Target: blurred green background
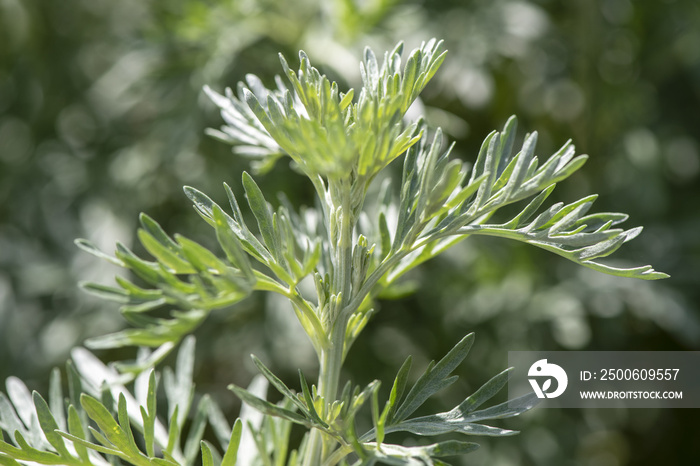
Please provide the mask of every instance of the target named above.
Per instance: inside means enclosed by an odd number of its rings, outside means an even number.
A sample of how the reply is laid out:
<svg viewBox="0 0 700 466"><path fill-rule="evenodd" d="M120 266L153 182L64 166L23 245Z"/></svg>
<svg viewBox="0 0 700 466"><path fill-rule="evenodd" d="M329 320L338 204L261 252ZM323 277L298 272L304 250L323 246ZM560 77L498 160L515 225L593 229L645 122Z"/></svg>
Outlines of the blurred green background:
<svg viewBox="0 0 700 466"><path fill-rule="evenodd" d="M388 382L408 353L415 355L415 368L441 356L465 334L475 330L478 340L460 372L460 381L433 405L443 409L507 366L507 350L700 350L700 180L700 4L696 0L440 1L368 0L284 1L0 0L0 379L15 374L40 391L47 385L49 368L64 362L70 349L88 337L120 329L124 324L115 307L95 300L76 288L81 279L110 284L117 270L77 250L72 239L85 236L109 252L117 240L132 245L139 211L147 212L171 232L181 232L206 244L212 232L191 209L180 187L191 184L223 202L222 181L239 188L240 172L250 166L227 147L204 136L204 128L220 126L219 115L200 90L205 83L220 91L254 72L269 84L280 69L276 54L282 51L293 64L301 47L321 70L346 87L359 86L358 62L365 44L381 52L403 39L409 50L431 37L444 38L449 57L420 102L431 126L442 126L456 143L456 155L472 162L483 138L514 113L520 117L520 137L534 129L540 132L539 156L545 158L570 138L592 158L580 172L559 186L552 197L570 202L590 193L601 194L594 209L629 212L628 226L645 225L643 234L616 254L616 261L640 265L650 263L673 277L662 282L640 282L601 275L530 247L485 237L468 241L443 258L430 262L410 277L419 290L411 296L382 304L379 312L348 356L346 376L361 384L378 377ZM695 410L615 410L537 410L500 425L521 430L521 436L487 441L464 465L622 465L693 464L700 456ZM224 387L229 383L247 384L255 371L247 357L252 351L293 382L297 366L313 377L317 369L311 349L284 303L257 295L228 312L217 312L198 332L198 388L212 393L234 417L237 403ZM313 203L312 190L283 162L258 180L266 192L283 191L299 205ZM101 352L105 360L128 357L129 353Z"/></svg>

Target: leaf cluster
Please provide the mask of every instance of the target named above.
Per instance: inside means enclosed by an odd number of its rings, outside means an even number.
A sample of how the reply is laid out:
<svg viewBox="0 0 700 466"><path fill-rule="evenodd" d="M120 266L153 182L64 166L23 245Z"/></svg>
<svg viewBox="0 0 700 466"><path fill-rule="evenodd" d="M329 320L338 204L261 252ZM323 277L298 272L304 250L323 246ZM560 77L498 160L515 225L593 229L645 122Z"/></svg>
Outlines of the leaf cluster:
<svg viewBox="0 0 700 466"><path fill-rule="evenodd" d="M295 393L253 355L253 360L262 374L284 397L284 402L273 404L234 384L228 387L247 404L265 414L321 431L336 440L338 447L329 453L325 465L345 464L366 465L378 463L399 465L416 463L434 465L447 464L437 458L468 453L479 447L477 443L448 440L426 446L408 447L384 442L385 435L402 431L421 436L435 436L450 433L483 436L506 436L516 434L515 431L484 425L480 421L501 419L516 416L532 408L538 399L532 394L484 409L478 409L501 390L507 382L510 369L495 376L457 406L448 412L410 418L412 414L422 406L428 398L453 384L459 378L451 374L466 357L474 341L474 334L468 334L437 363L433 361L409 389L408 384L411 361L410 355L398 372L385 405L380 410L379 397L380 382L375 380L363 388L347 383L338 400L330 402L317 394L315 385L311 387L300 372L301 393ZM358 412L369 403L374 427L363 435L357 435L355 421ZM346 463L351 454L358 458L354 463ZM304 454L303 446L293 455Z"/></svg>
<svg viewBox="0 0 700 466"><path fill-rule="evenodd" d="M357 100L353 103L354 91L340 92L337 85L311 65L307 55L303 51L299 53L300 67L297 72L292 70L284 57L280 58L289 86L280 79L276 79L277 89L268 91L255 76L247 76L247 85L239 84L237 97L227 88L225 97L205 87L206 92L221 109L226 125L211 134L226 142L240 145L237 150L261 159L261 166L268 167L282 154L288 155L305 174L312 178L319 175L329 178L345 177L351 171L358 176L370 179L420 138L415 133L416 124L405 127L403 120L406 111L438 69L445 57L445 52L441 50L442 43L433 39L411 52L403 68L401 58L403 43L398 44L395 49L387 53L381 66L372 50L367 47L361 67L363 85Z"/></svg>
<svg viewBox="0 0 700 466"><path fill-rule="evenodd" d="M103 364L87 350L76 349L66 367L69 391L68 397L64 397L60 370L52 371L48 402L36 392L30 393L25 384L16 378L9 378L6 383L7 395L0 392L0 429L8 434L10 443L0 439L0 465L17 466L20 461L49 465L94 466L118 465L120 460L139 466L161 466L192 465L200 461L207 466L231 466L235 464L242 427L240 421L232 428L226 423L220 408L206 395L193 406L195 392L192 377L194 358L194 339L189 336L180 349L175 370L168 368L161 374L155 371L143 371L134 382L134 395L124 385L125 377ZM158 379L163 379L168 409L168 421L164 423L158 416ZM211 424L224 451L223 458L212 444L202 440L206 425Z"/></svg>
<svg viewBox="0 0 700 466"><path fill-rule="evenodd" d="M379 203L374 232L369 236L382 247L364 287L374 286L374 294L380 294L404 273L466 238L473 235L499 236L524 242L556 253L574 262L613 275L652 280L668 277L649 266L630 268L616 268L599 263L596 259L605 257L639 234L641 228L626 230L612 227L627 219L627 215L619 213L587 214L596 196L589 196L567 205L558 202L538 215L539 210L558 182L568 177L585 163L587 155L575 156L575 146L569 141L541 165L535 153L537 133L527 135L520 150L513 152L517 120L511 116L502 132L493 132L484 140L474 166L469 171L460 160L450 158L451 147L444 151L441 132L437 131L431 143L423 140L408 150L405 158L395 225L390 225L388 218L394 209L390 186L385 187ZM522 201L532 198L519 213L504 223L489 222L500 209Z"/></svg>
<svg viewBox="0 0 700 466"><path fill-rule="evenodd" d="M219 256L193 241L177 234L173 239L151 218L142 213L138 238L143 246L153 257L153 262L141 258L119 243L114 257L107 255L85 240L78 240L76 244L87 251L133 272L136 277L151 287L144 288L125 278L116 277L118 288L92 283L81 284L88 292L122 304L120 311L135 328L89 340L91 348L106 348L130 345L163 347L163 357L174 345L200 325L212 310L228 308L246 298L254 290L277 292L291 300L302 323L317 347L325 343L321 322L309 303L296 288L302 279L317 270L321 254L321 241L309 232L301 217L286 202L274 211L251 176L244 172L243 183L248 205L255 218L259 239L246 223L237 200L229 186L224 184L230 202L231 216L201 191L185 186L185 192L202 218L214 229L223 257ZM149 316L149 312L164 307L174 308L169 319Z"/></svg>

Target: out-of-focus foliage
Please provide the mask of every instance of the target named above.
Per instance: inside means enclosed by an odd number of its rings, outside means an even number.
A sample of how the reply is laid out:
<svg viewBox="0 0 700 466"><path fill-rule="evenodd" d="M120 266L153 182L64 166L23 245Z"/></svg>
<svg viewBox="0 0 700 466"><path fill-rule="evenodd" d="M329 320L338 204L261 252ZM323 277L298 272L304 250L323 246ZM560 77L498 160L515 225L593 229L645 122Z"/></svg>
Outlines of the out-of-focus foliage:
<svg viewBox="0 0 700 466"><path fill-rule="evenodd" d="M107 251L118 239L130 246L138 212L143 211L193 238L199 230L180 189L184 183L214 193L248 164L202 136L206 126L218 126L216 111L202 98L201 85L208 84L218 91L242 79L245 71L272 79L277 70L276 52L291 56L302 47L328 75L357 86L356 59L364 43L383 50L403 38L409 48L434 35L445 38L450 58L423 99L430 125L441 125L456 143L455 153L473 162L482 138L515 112L525 128L538 128L542 152L550 153L572 136L579 149L592 157L560 195L573 201L590 192L599 192L598 209L630 212L629 223L647 226L642 234L618 253L631 259L642 257L673 276L664 283L639 283L580 270L554 257L496 239L485 238L412 276L423 291L399 301L388 302L349 356L348 370L359 383L363 373L391 372L410 352L419 362L446 353L446 345L468 331L477 331L473 383L482 382L505 363L507 349L697 349L700 345L699 290L696 271L700 265L699 219L695 200L700 194L700 134L697 113L700 97L700 6L692 0L646 2L626 0L454 1L193 1L145 2L6 0L0 1L0 375L34 376L33 384L45 383L44 368L64 360L70 347L89 337L119 328L116 313L77 291L78 280L107 282L115 272L74 248L74 237L87 237ZM690 411L545 411L533 412L522 435L474 454L484 464L682 464L700 455L692 436ZM201 329L201 359L226 363L197 366L201 385L247 384L254 368L245 364L253 341L263 338L254 351L282 368L295 365L313 371L312 354L278 300L251 297L235 318L217 317ZM290 194L300 179L283 163L259 181ZM241 329L224 342L213 337L221 325ZM310 202L310 192L297 189L296 203ZM273 343L264 336L284 330L286 337Z"/></svg>
<svg viewBox="0 0 700 466"><path fill-rule="evenodd" d="M127 389L123 376L83 348L75 348L65 366L69 390L65 398L60 369L52 370L48 402L35 390L32 394L20 379L11 376L6 382L7 395L0 391L0 425L10 439L8 443L0 438L0 463L17 466L20 461L31 463L82 466L119 464L120 459L132 465L174 465L213 464L212 455L223 456L223 464L235 464L242 433L242 419L237 420L233 427L229 426L216 402L206 395L196 398L193 380L195 338L189 337L184 342L178 354L176 368L167 367L161 374L153 370L141 372ZM158 391L164 392L168 408L166 422L158 416ZM223 455L211 443L201 440L208 425L214 432ZM150 355L145 351L139 355L147 359ZM195 421L189 423L191 410ZM159 391L159 380L165 386Z"/></svg>

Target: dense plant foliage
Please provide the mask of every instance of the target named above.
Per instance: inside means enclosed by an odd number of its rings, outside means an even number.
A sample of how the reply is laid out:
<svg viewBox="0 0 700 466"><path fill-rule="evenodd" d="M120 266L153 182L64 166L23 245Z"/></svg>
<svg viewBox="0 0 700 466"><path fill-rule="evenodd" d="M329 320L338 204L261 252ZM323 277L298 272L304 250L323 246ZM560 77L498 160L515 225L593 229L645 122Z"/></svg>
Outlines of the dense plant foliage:
<svg viewBox="0 0 700 466"><path fill-rule="evenodd" d="M230 214L197 188L184 188L199 215L213 228L222 255L180 235L170 236L150 216L142 215L138 238L153 260L143 259L120 243L113 258L86 240L78 240L78 246L133 273L134 280L117 276L117 287L87 282L85 289L121 304L121 312L133 328L88 341L93 349L133 346L156 348L140 351L138 359L106 368L83 350L77 350L67 370L72 394L64 412L59 375L55 374L48 403L36 392L32 397L19 379L8 379L8 397L0 397L0 427L10 435L10 442L0 442L0 461L15 465L17 460L51 464L102 464L116 457L132 464L193 464L201 451L202 464L235 464L238 452L252 456L248 464L445 464L438 458L472 452L477 444L452 440L412 447L385 442L385 435L400 431L430 437L453 432L469 435L503 436L514 431L483 425L481 421L515 416L533 407L533 395L478 410L506 384L508 371L498 374L449 412L411 417L432 395L456 381L451 375L472 346L473 333L466 336L436 364L432 363L409 389L410 358L401 366L383 409L379 402L379 381L340 389L341 369L350 348L375 312L377 297L397 295L403 274L466 238L481 235L510 238L548 250L574 262L611 275L654 280L667 276L648 267L617 268L599 262L641 231L616 228L628 216L617 213L588 214L595 196L540 209L557 184L582 166L587 157L577 156L570 141L540 165L535 153L537 133L526 135L521 149L514 153L516 119L509 119L502 132L492 132L484 141L472 167L450 157L451 148L444 149L441 130L431 132L422 119L407 122L406 113L445 59L442 43L432 39L411 52L402 64L403 43L385 54L381 65L369 47L361 64L362 90L344 92L313 66L301 51L299 71L292 71L284 57L280 57L289 86L279 77L274 90L265 88L260 79L249 75L236 94L207 92L221 109L226 125L210 134L237 145L237 151L254 158L258 169L269 169L279 157L290 156L294 169L309 179L316 192L318 207L299 211L283 197L275 209L251 176L243 172L242 187L257 228L250 229L234 191L226 185ZM258 424L237 421L231 429L211 397L201 397L184 443L180 441L194 395L192 382L193 340L189 336L214 310L232 307L257 289L286 297L317 354L320 369L317 385L310 385L301 371L296 393L254 356L254 361L265 380L284 396L280 403L267 402L259 386L247 390L232 384L230 388L245 404L266 415ZM183 341L176 369L159 376L152 369ZM156 395L159 378L168 401L168 423L158 421ZM403 172L396 190L383 170L403 154ZM369 404L373 427L364 434L357 434L356 415ZM309 430L296 450L290 443L291 424L303 425ZM222 452L202 439L207 418L216 431ZM376 203L367 199L368 190L382 179ZM133 381L135 397L123 387ZM144 436L136 440L132 428ZM503 213L512 204L516 212Z"/></svg>

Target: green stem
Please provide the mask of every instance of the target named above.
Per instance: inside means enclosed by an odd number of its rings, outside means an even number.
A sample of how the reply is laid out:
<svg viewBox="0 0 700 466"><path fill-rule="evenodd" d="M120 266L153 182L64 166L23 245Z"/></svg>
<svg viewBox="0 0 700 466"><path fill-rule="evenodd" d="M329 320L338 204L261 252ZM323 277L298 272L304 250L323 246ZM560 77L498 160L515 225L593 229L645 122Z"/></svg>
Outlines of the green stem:
<svg viewBox="0 0 700 466"><path fill-rule="evenodd" d="M349 454L352 452L352 448L349 446L344 446L339 448L324 461L322 466L334 466Z"/></svg>
<svg viewBox="0 0 700 466"><path fill-rule="evenodd" d="M331 249L333 267L331 293L339 298L336 309L330 316L329 341L326 347L321 351L318 384L318 394L325 402L329 404L336 400L341 370L343 362L345 337L349 316L341 312L347 305L351 296L352 252L352 242L355 223L352 212L350 200L350 190L347 181L334 186L329 186L331 190L335 189L340 205L331 210L333 216L339 207L342 214L340 224L336 226L338 232L333 232L331 219L329 217L329 242ZM307 445L303 466L318 466L332 450L336 441L319 430L312 430ZM337 245L331 238L338 238ZM323 412L322 417L327 413Z"/></svg>
<svg viewBox="0 0 700 466"><path fill-rule="evenodd" d="M329 348L322 350L318 383L318 393L327 403L331 403L336 399L343 360L344 338L347 326L347 318L340 317L335 323L331 332ZM329 437L319 430L314 429L310 434L305 457L304 466L318 466L328 454L336 440Z"/></svg>

